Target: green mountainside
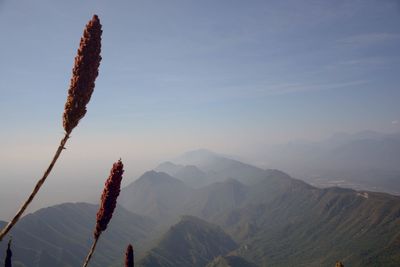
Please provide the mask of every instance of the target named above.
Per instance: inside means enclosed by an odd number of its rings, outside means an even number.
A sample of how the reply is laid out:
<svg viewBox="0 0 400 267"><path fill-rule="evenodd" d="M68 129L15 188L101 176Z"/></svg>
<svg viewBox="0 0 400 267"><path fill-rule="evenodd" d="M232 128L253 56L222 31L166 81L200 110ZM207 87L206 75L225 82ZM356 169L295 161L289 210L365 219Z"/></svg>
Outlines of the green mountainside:
<svg viewBox="0 0 400 267"><path fill-rule="evenodd" d="M271 266L286 266L294 264L301 264L311 266L326 266L339 259L351 266L398 266L398 260L384 261L390 254L393 260L395 255L399 256L399 251L394 252L395 243L400 231L400 203L399 198L377 193L361 193L351 190L342 189L308 190L297 188L282 195L269 203L245 206L225 216L226 220L223 224L226 230L241 241L242 246L237 252L246 259L250 259L261 265L267 264ZM375 255L381 255L381 260Z"/></svg>
<svg viewBox="0 0 400 267"><path fill-rule="evenodd" d="M219 255L223 255L236 248L237 244L219 227L192 216L184 216L181 221L171 227L162 238L157 246L148 252L148 254L139 262L139 266L146 267L185 267L190 266L199 267L203 267L210 261Z"/></svg>

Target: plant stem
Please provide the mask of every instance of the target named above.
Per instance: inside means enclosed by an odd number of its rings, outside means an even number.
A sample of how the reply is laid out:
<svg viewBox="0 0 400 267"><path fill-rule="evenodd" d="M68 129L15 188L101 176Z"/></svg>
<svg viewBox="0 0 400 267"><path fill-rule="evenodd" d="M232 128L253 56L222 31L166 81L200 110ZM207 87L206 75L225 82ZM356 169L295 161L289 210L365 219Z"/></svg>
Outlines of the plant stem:
<svg viewBox="0 0 400 267"><path fill-rule="evenodd" d="M28 206L32 201L36 195L50 173L53 168L63 149L65 149L65 145L69 137L69 133L65 133L64 137L61 141L59 146L50 164L47 169L44 173L42 177L36 184L32 192L28 198L23 204L12 220L1 230L0 235L0 240L1 242L4 237L12 228L18 221Z"/></svg>
<svg viewBox="0 0 400 267"><path fill-rule="evenodd" d="M92 246L84 262L83 267L86 267L88 264L95 250L98 240L100 236L100 235L96 237L95 236L94 243L93 242Z"/></svg>

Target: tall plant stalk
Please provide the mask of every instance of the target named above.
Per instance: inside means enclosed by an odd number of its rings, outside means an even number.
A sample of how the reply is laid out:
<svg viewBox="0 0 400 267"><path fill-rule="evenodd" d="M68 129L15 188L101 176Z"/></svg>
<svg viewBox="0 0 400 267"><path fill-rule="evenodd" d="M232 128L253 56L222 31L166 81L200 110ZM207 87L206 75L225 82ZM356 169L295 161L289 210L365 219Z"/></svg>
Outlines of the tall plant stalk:
<svg viewBox="0 0 400 267"><path fill-rule="evenodd" d="M6 267L12 267L12 257L11 242L11 238L8 243L6 253L6 257L4 265Z"/></svg>
<svg viewBox="0 0 400 267"><path fill-rule="evenodd" d="M95 237L94 241L88 253L87 257L86 257L84 262L83 267L86 267L90 261L92 257L96 247L98 241L100 236L96 237Z"/></svg>
<svg viewBox="0 0 400 267"><path fill-rule="evenodd" d="M28 206L32 201L38 192L53 168L63 149L69 137L69 133L66 133L64 137L61 141L59 146L50 164L40 180L38 181L33 190L26 201L25 201L11 221L4 227L0 233L0 242L4 237L12 228L18 221Z"/></svg>
<svg viewBox="0 0 400 267"><path fill-rule="evenodd" d="M79 122L86 114L86 107L92 95L95 85L95 80L98 75L98 69L100 64L101 58L100 54L101 50L101 35L102 33L100 21L96 15L89 21L84 30L83 36L80 41L80 45L74 64L70 87L68 91L68 95L63 114L63 126L65 134L60 143L48 167L41 178L37 182L32 192L9 223L0 231L0 242L4 237L13 227L18 221L37 194L51 172L61 153L65 149L65 145L73 129L77 126Z"/></svg>

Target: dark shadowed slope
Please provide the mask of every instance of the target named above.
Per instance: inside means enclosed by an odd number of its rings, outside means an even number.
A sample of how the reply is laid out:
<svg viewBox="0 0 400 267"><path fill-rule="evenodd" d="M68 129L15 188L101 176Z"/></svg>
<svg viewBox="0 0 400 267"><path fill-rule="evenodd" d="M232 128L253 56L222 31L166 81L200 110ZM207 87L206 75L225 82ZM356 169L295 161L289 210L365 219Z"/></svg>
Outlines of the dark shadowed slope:
<svg viewBox="0 0 400 267"><path fill-rule="evenodd" d="M184 216L180 222L170 228L161 240L157 246L153 249L139 262L139 266L146 267L186 267L190 266L197 267L204 267L210 261L219 255L224 255L237 247L236 243L218 226L211 224L192 216Z"/></svg>

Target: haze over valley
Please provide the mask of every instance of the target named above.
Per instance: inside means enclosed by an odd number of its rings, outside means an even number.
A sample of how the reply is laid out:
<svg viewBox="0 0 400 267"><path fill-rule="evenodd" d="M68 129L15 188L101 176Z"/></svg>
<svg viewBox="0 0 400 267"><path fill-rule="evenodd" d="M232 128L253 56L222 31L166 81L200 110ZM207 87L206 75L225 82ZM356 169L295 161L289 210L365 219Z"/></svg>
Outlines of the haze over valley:
<svg viewBox="0 0 400 267"><path fill-rule="evenodd" d="M122 249L123 240L136 243L138 266L213 266L214 261L233 262L234 266L263 266L267 263L272 266L287 266L293 264L304 264L329 266L339 258L352 266L394 266L399 255L397 234L400 230L400 197L382 193L334 187L319 189L275 169L263 169L204 150L190 151L172 161L163 162L153 170L149 170L136 180L122 189L118 210L103 241L98 250L99 255L93 259L93 266L119 266L115 260ZM39 210L24 217L13 233L21 266L31 266L32 259L39 266L58 266L64 264L77 265L90 243L90 234L97 205L84 203L66 203Z"/></svg>

